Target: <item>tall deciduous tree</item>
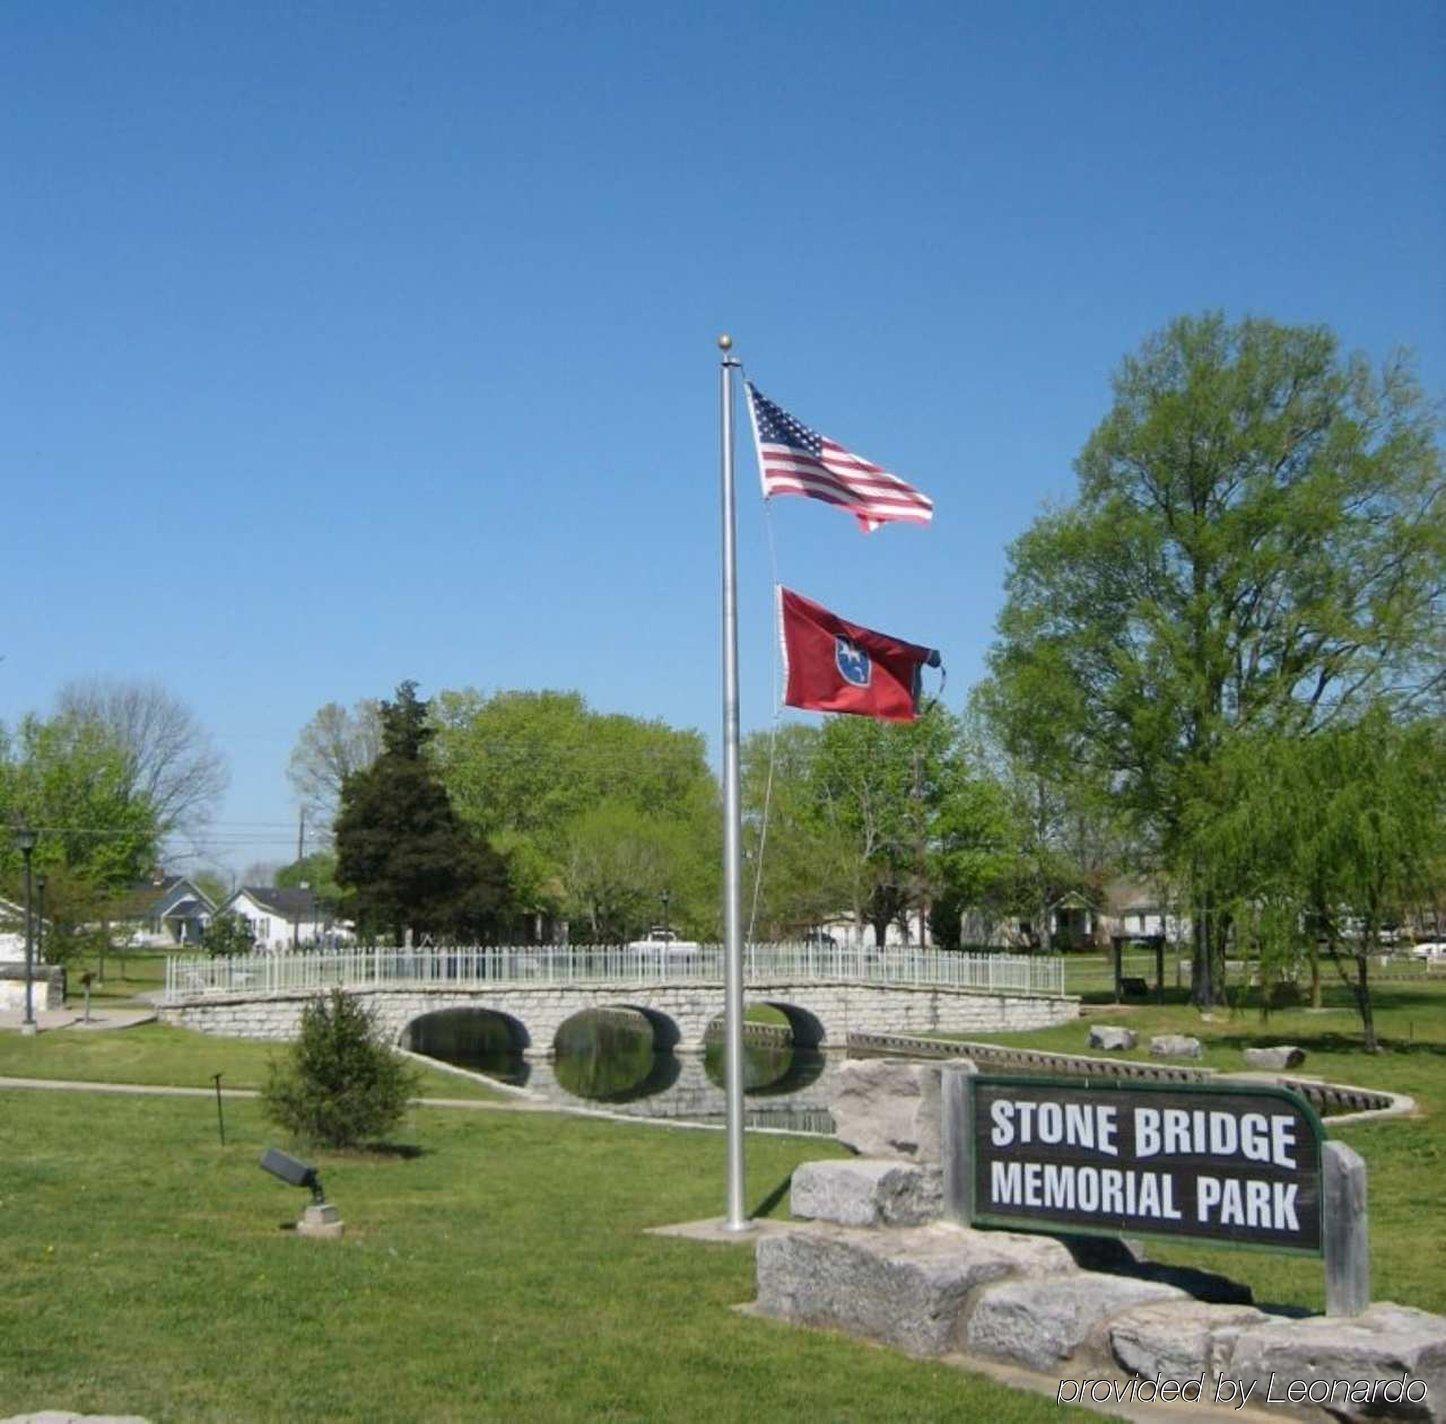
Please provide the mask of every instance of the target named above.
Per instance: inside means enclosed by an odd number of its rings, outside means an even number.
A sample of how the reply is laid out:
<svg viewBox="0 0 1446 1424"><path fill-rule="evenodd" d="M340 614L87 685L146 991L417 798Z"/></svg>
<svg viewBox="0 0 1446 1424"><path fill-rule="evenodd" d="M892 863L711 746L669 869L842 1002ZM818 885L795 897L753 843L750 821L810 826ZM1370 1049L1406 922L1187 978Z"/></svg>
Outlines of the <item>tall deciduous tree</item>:
<svg viewBox="0 0 1446 1424"><path fill-rule="evenodd" d="M1033 693L1052 688L1048 714L1070 717L1058 733L1129 812L1153 853L1188 881L1198 911L1212 895L1211 866L1189 828L1203 819L1192 810L1212 794L1211 770L1230 735L1246 729L1305 733L1380 697L1398 706L1439 695L1445 677L1439 609L1446 535L1436 423L1404 361L1376 373L1362 357L1343 358L1329 330L1213 316L1179 319L1123 363L1115 379L1115 403L1078 459L1079 499L1041 519L1011 548L1006 604L990 666L998 699L1026 714ZM1195 994L1202 1004L1213 1000L1228 925L1197 912Z"/></svg>
<svg viewBox="0 0 1446 1424"><path fill-rule="evenodd" d="M432 736L427 702L418 698L414 682L400 685L394 701L381 704L382 753L371 766L348 775L342 786L340 811L335 824L336 878L348 894L348 906L364 931L471 938L495 935L510 908L506 864L499 855L460 821L426 752Z"/></svg>
<svg viewBox="0 0 1446 1424"><path fill-rule="evenodd" d="M1016 685L989 679L975 690L973 720L988 776L1004 803L1012 851L994 879L988 899L996 910L1007 911L1035 926L1035 943L1048 948L1052 904L1069 893L1082 893L1093 902L1102 902L1108 880L1134 858L1107 783L1094 772L1073 738L1079 723L1069 702L1071 690L1063 679L1048 679L1037 665Z"/></svg>
<svg viewBox="0 0 1446 1424"><path fill-rule="evenodd" d="M107 727L92 719L71 714L49 718L25 717L12 736L0 728L0 821L8 830L0 838L0 877L12 898L19 893L22 862L7 827L23 820L39 831L32 867L47 876L46 917L59 933L51 952L62 951L66 939L82 925L104 921L113 896L152 870L162 837L159 818L146 796L136 791L132 764Z"/></svg>
<svg viewBox="0 0 1446 1424"><path fill-rule="evenodd" d="M1446 734L1439 720L1397 721L1379 704L1351 725L1333 725L1307 737L1270 733L1236 737L1215 766L1223 808L1199 829L1239 940L1256 949L1266 969L1292 968L1303 955L1313 961L1322 947L1351 991L1363 1024L1367 1051L1378 1049L1369 981L1370 959L1380 951L1383 929L1438 893L1442 857L1446 850Z"/></svg>
<svg viewBox="0 0 1446 1424"><path fill-rule="evenodd" d="M593 711L578 693L505 691L489 696L465 690L440 694L434 706L436 764L461 818L510 859L519 906L536 913L579 912L587 926L594 920L578 876L584 862L597 863L599 824L651 828L645 837L660 853L650 858L621 853L611 861L613 873L633 864L639 877L626 899L639 907L635 915L609 918L610 925L643 928L658 914L657 896L670 893L672 925L700 934L717 933L720 824L716 784L709 769L702 736L655 721ZM637 836L630 830L624 838L638 850ZM641 909L645 898L653 899L652 911ZM644 862L662 868L643 873Z"/></svg>
<svg viewBox="0 0 1446 1424"><path fill-rule="evenodd" d="M382 751L381 703L374 699L362 699L349 710L334 701L323 705L302 729L290 757L286 773L294 791L319 834L325 834L332 825L340 805L341 790L348 776L371 767Z"/></svg>
<svg viewBox="0 0 1446 1424"><path fill-rule="evenodd" d="M67 682L56 699L59 718L93 723L104 730L125 759L131 796L149 801L163 834L200 831L209 822L229 780L225 761L191 708L159 683L98 678Z"/></svg>
<svg viewBox="0 0 1446 1424"><path fill-rule="evenodd" d="M883 944L889 927L914 909L926 917L936 896L946 896L954 923L935 934L941 943L957 942L957 906L988 894L1005 867L1011 838L999 789L986 778L969 750L960 720L936 704L914 724L892 724L854 717L837 717L818 727L793 725L749 738L742 751L748 839L755 856L762 850L763 877L760 897L764 923L778 932L793 932L844 911L872 927L876 944Z"/></svg>

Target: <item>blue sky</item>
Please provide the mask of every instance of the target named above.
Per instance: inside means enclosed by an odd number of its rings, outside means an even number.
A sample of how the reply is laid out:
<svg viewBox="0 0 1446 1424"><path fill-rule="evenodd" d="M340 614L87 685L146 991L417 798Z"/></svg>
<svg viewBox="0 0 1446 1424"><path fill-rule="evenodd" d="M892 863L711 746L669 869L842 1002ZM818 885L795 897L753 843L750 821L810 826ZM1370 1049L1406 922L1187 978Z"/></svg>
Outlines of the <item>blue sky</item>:
<svg viewBox="0 0 1446 1424"><path fill-rule="evenodd" d="M294 807L282 773L296 731L321 702L384 694L404 676L439 687L578 687L597 705L718 732L715 333L728 329L761 388L810 424L911 478L936 498L935 525L859 535L844 515L794 499L775 510L783 579L846 616L943 649L956 705L979 673L999 605L1006 545L1046 503L1070 496L1073 457L1107 406L1111 368L1172 315L1212 308L1329 324L1375 357L1410 345L1430 391L1446 390L1446 9L1428 4L993 5L97 4L12 0L0 14L0 368L6 615L0 622L0 719L45 706L65 679L95 673L163 679L195 707L232 763L215 847L231 863L286 856ZM741 452L744 727L769 721L769 574L751 453Z"/></svg>

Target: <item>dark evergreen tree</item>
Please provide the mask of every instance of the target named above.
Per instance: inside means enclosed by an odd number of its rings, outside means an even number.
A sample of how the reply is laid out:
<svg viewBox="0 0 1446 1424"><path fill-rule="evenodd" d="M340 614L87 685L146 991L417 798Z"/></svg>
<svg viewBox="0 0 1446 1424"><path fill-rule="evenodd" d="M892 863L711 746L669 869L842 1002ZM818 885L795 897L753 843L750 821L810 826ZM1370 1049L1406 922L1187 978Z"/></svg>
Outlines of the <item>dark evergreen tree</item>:
<svg viewBox="0 0 1446 1424"><path fill-rule="evenodd" d="M400 684L394 701L381 704L383 752L371 766L347 776L342 785L340 813L335 824L336 877L347 893L346 907L364 934L391 933L400 940L406 932L446 939L482 939L497 934L511 904L506 863L488 844L461 824L426 751L432 734L427 701L417 698L415 682Z"/></svg>

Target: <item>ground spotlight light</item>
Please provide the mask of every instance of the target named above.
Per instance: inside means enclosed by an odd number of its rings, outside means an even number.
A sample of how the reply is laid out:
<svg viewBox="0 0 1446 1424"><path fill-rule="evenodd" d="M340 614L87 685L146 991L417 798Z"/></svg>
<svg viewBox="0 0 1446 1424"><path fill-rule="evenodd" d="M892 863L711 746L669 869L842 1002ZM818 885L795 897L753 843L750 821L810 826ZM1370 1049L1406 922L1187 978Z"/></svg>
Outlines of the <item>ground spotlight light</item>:
<svg viewBox="0 0 1446 1424"><path fill-rule="evenodd" d="M265 1151L259 1163L262 1169L288 1185L308 1189L313 1198L294 1227L299 1236L327 1239L340 1239L344 1228L337 1208L326 1201L317 1168L271 1147Z"/></svg>
<svg viewBox="0 0 1446 1424"><path fill-rule="evenodd" d="M290 1186L306 1188L311 1191L313 1204L319 1206L325 1204L325 1197L317 1169L277 1149L269 1148L264 1153L259 1164L261 1168Z"/></svg>

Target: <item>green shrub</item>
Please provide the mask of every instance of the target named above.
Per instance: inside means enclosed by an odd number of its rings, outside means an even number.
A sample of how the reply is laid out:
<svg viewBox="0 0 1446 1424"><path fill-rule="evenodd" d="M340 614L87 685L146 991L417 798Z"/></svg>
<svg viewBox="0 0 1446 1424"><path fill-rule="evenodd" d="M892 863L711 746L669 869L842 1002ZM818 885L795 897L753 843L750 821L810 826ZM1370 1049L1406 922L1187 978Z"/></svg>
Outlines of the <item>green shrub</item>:
<svg viewBox="0 0 1446 1424"><path fill-rule="evenodd" d="M243 917L232 913L226 913L215 917L202 933L201 949L212 958L251 953L255 949L250 922Z"/></svg>
<svg viewBox="0 0 1446 1424"><path fill-rule="evenodd" d="M419 1086L419 1076L379 1038L373 1014L353 997L334 989L328 997L315 999L303 1010L299 1036L283 1062L273 1064L263 1095L265 1111L274 1122L303 1143L330 1147L346 1147L381 1139L399 1123Z"/></svg>

